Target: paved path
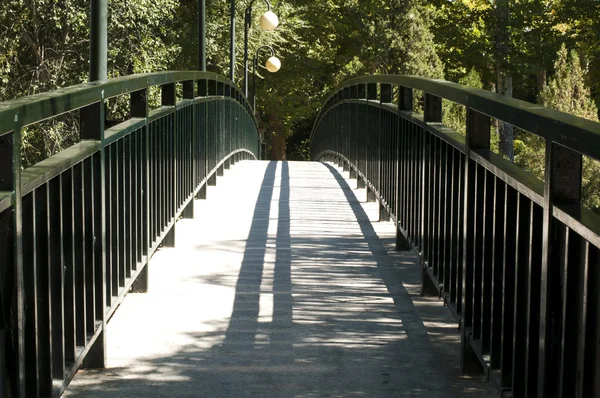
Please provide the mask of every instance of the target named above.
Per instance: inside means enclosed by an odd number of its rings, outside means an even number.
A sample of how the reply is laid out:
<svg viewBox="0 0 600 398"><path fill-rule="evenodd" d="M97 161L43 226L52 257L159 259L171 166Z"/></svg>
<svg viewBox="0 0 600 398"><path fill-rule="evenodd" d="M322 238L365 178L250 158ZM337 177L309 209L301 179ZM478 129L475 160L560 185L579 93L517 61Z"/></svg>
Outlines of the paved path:
<svg viewBox="0 0 600 398"><path fill-rule="evenodd" d="M377 214L377 204L364 202L365 191L352 189L357 183L344 178L336 167L314 162L245 162L236 165L208 191L208 200L195 202L196 218L177 223L177 249L160 249L150 263L150 293L129 295L108 324L108 368L100 371L81 370L64 395L78 397L338 397L342 396L471 397L497 396L485 381L461 377L458 368L458 335L456 325L438 300L418 297L419 271L412 254L393 252L394 228L390 222L370 222Z"/></svg>

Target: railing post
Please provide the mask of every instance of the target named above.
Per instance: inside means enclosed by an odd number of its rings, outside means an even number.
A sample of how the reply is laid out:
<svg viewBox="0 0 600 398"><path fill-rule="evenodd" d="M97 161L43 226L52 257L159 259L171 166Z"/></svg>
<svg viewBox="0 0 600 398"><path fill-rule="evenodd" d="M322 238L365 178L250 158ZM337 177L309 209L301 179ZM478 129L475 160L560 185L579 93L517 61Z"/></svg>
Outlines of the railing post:
<svg viewBox="0 0 600 398"><path fill-rule="evenodd" d="M395 249L398 251L405 251L410 250L410 243L406 235L400 230L400 216L401 202L399 193L401 188L397 185L396 190L396 223L397 221L396 230L396 244ZM413 89L399 85L398 90L398 113L405 111L412 111L413 93ZM398 162L396 166L400 170L400 162L406 161L398 156ZM398 120L400 120L400 116L398 116Z"/></svg>
<svg viewBox="0 0 600 398"><path fill-rule="evenodd" d="M194 150L197 146L197 138L195 133L197 120L196 119L195 105L194 100L195 96L194 89L194 81L183 81L183 99L186 100L192 101L192 108L191 141L190 145L191 163L192 170L188 174L191 179L192 194L195 189L195 185L197 180L197 166L198 160L196 151ZM181 216L185 219L194 219L194 199L192 196L192 200L184 209Z"/></svg>
<svg viewBox="0 0 600 398"><path fill-rule="evenodd" d="M231 145L230 145L234 127L233 108L231 107L231 103L224 102L224 105L226 105L227 114L225 114L225 127L224 131L227 135L224 140L225 148L223 152L226 156L230 153ZM235 94L235 89L226 83L225 88L225 98L232 98L232 94ZM226 170L230 169L230 159L225 159L223 165L223 169Z"/></svg>
<svg viewBox="0 0 600 398"><path fill-rule="evenodd" d="M150 200L150 131L148 123L148 89L147 88L130 93L130 110L132 118L144 118L146 122L142 132L145 144L145 151L143 182L143 193L142 198L144 202L144 207L143 218L145 235L143 241L145 245L145 263L131 287L132 291L141 293L148 292L149 270L150 252L152 244L152 239L150 231L150 221L151 217Z"/></svg>
<svg viewBox="0 0 600 398"><path fill-rule="evenodd" d="M475 174L477 165L470 157L471 150L490 150L490 131L491 123L489 117L471 109L467 108L465 162L465 191L463 227L465 239L463 245L463 282L461 331L461 369L464 373L473 371L480 368L479 361L470 347L469 339L470 335L470 330L473 325L473 310L474 300L480 300L479 296L474 298L474 288L473 284L474 272L474 255L473 251L474 239L474 224L479 221L475 219ZM439 112L435 106L428 111L441 117L441 99L440 101Z"/></svg>
<svg viewBox="0 0 600 398"><path fill-rule="evenodd" d="M357 173L356 169L358 166L358 141L359 137L358 126L358 104L356 103L358 91L357 85L350 86L350 99L353 102L349 105L351 109L349 117L349 125L351 137L349 140L349 153L348 157L350 161L354 166L354 168L350 167L349 170L349 179L357 179Z"/></svg>
<svg viewBox="0 0 600 398"><path fill-rule="evenodd" d="M560 253L572 249L562 248L557 235L557 230L553 222L553 207L555 203L566 204L579 204L581 199L582 155L547 139L546 146L545 181L543 217L542 260L540 306L540 325L538 371L538 383L537 388L539 397L549 396L555 393L561 396L571 395L565 390L561 391L561 352L565 349L561 342L565 337L560 327L563 307L566 303L562 302L561 293L567 286L561 286L562 281L560 259ZM581 391L575 396L586 396ZM567 325L567 328L573 327L577 328L577 325ZM582 388L579 381L576 388Z"/></svg>
<svg viewBox="0 0 600 398"><path fill-rule="evenodd" d="M24 289L23 260L22 227L21 167L20 136L21 127L18 113L14 118L14 127L13 132L0 136L0 191L13 192L13 210L11 230L13 236L12 240L14 283L14 292L16 296L14 320L16 330L12 330L10 320L6 319L6 329L2 331L4 335L0 342L3 348L7 345L5 341L11 334L16 338L13 342L14 357L8 358L9 366L16 365L16 380L11 380L16 383L11 392L16 396L23 398L27 396L27 384L25 366L24 305L25 294ZM6 369L0 369L0 377L4 378ZM3 350L2 355L6 355ZM0 393L5 393L1 389Z"/></svg>
<svg viewBox="0 0 600 398"><path fill-rule="evenodd" d="M383 118L383 112L382 108L383 104L388 104L392 103L393 92L391 84L386 84L382 83L380 86L380 102L378 122L378 127L379 131L378 138L379 156L378 175L378 190L381 198L383 198L385 190L383 185L386 184L391 183L391 181L385 181L384 176L388 173L384 173L385 169L390 165L384 164L383 153L389 149L387 148L383 149L383 134L384 136L382 116ZM379 208L379 221L390 221L390 214L386 206L382 205L384 200L380 199ZM390 198L386 198L386 202L389 202Z"/></svg>
<svg viewBox="0 0 600 398"><path fill-rule="evenodd" d="M216 115L208 115L211 119L211 124L209 127L207 124L207 133L206 135L207 139L206 144L208 149L212 149L214 145L214 151L210 150L207 154L207 166L206 170L208 174L209 168L213 162L216 166L216 158L218 157L218 142L217 135L208 130L212 129L216 130L219 125L218 121L213 117ZM219 95L218 85L216 81L208 79L207 83L208 91L207 90L208 96L214 96ZM216 186L217 178L217 174L215 171L207 181L206 186ZM212 134L215 138L212 142L208 142ZM215 159L212 159L212 155L214 155ZM213 127L217 126L217 128Z"/></svg>
<svg viewBox="0 0 600 398"><path fill-rule="evenodd" d="M378 169L376 165L378 161L378 140L372 132L373 122L377 122L379 114L375 115L375 120L371 120L373 115L368 115L368 119L367 124L368 128L367 137L367 151L368 155L367 157L366 178L371 181L371 186L374 175L372 170L376 171ZM367 101L373 101L377 100L377 83L367 83ZM372 202L376 201L376 196L371 187L367 184L366 186L367 202Z"/></svg>
<svg viewBox="0 0 600 398"><path fill-rule="evenodd" d="M359 119L361 123L358 128L358 137L365 137L360 139L361 144L364 142L365 145L358 145L357 166L366 177L367 167L367 141L368 143L367 131L361 131L360 127L368 126L366 118L366 105L360 104L359 107L363 107L365 111L358 117L362 116L362 119ZM357 99L362 100L367 100L367 86L364 84L359 84L357 87ZM364 177L357 176L357 189L361 189L366 187L366 183Z"/></svg>
<svg viewBox="0 0 600 398"><path fill-rule="evenodd" d="M197 159L198 164L203 164L204 175L198 177L197 182L199 183L202 179L206 177L206 173L208 168L208 156L207 137L206 133L207 129L206 124L206 109L204 106L204 115L196 115L196 111L194 111L196 123L204 127L199 138L201 142L198 146L201 152L197 154L203 153L205 157ZM208 96L208 82L206 79L198 80L198 97L204 97ZM197 199L206 199L207 191L207 183L205 182L199 190L197 194Z"/></svg>
<svg viewBox="0 0 600 398"><path fill-rule="evenodd" d="M215 165L217 165L223 157L224 151L224 139L225 121L224 102L221 102L218 112L217 132L215 136L217 143L217 149L215 161ZM217 96L225 96L225 83L221 82L217 82ZM216 171L215 176L220 177L224 175L224 164L219 165Z"/></svg>
<svg viewBox="0 0 600 398"><path fill-rule="evenodd" d="M95 309L100 315L101 321L101 332L85 357L83 365L87 368L104 368L106 361L106 314L105 305L107 301L106 272L106 224L104 220L106 219L105 166L104 134L105 130L105 99L100 97L99 101L81 109L80 114L80 132L81 140L89 140L100 141L101 145L98 163L93 166L99 170L99 177L92 182L94 194L94 201L99 201L93 206L100 206L99 217L94 215L94 235L97 236L93 254L96 258L94 271Z"/></svg>
<svg viewBox="0 0 600 398"><path fill-rule="evenodd" d="M348 160L350 160L350 148L351 144L350 139L350 132L349 113L348 111L349 105L350 104L346 103L341 106L343 111L340 117L344 119L341 122L343 132L342 141L342 146L340 151L344 157ZM343 100L351 100L351 92L350 87L345 87L343 90ZM350 171L350 166L349 161L342 160L342 167L344 172Z"/></svg>
<svg viewBox="0 0 600 398"><path fill-rule="evenodd" d="M422 149L421 181L423 181L421 188L421 203L419 204L421 216L421 239L420 237L422 256L421 254L422 277L422 294L435 296L439 295L437 287L430 279L427 270L429 258L426 258L428 254L428 249L427 245L428 239L426 235L430 229L427 224L430 222L428 211L430 198L430 187L427 173L430 168L433 161L431 154L432 144L433 137L429 134L425 134L421 137ZM437 124L441 123L442 117L442 102L441 98L425 92L424 97L424 122L430 124Z"/></svg>
<svg viewBox="0 0 600 398"><path fill-rule="evenodd" d="M413 89L407 87L401 86L399 88L399 111L412 111L413 101Z"/></svg>
<svg viewBox="0 0 600 398"><path fill-rule="evenodd" d="M177 127L177 117L176 110L173 114L171 129L172 133L172 147L171 160L172 164L168 166L166 172L170 172L170 176L166 181L172 181L171 192L172 203L166 202L172 206L169 210L174 216L177 211L177 193L178 187L175 182L177 178L178 159L177 158ZM175 83L170 83L161 86L161 105L164 107L175 107L176 103L176 90ZM165 236L163 243L163 247L175 247L176 221L174 218L173 224Z"/></svg>
<svg viewBox="0 0 600 398"><path fill-rule="evenodd" d="M424 121L427 123L441 123L442 119L442 98L428 93L425 93L424 111Z"/></svg>

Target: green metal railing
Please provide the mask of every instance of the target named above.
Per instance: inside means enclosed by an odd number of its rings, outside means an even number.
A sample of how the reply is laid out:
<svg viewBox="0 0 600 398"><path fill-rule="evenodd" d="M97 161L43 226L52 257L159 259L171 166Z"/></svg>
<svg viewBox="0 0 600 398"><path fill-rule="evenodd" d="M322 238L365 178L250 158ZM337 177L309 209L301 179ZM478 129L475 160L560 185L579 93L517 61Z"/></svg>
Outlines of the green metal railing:
<svg viewBox="0 0 600 398"><path fill-rule="evenodd" d="M193 198L205 194L206 185L214 184L217 176L238 160L259 158L260 140L250 105L239 89L228 79L207 72L166 72L113 79L101 84L84 84L0 104L0 349L0 396L60 396L80 366L104 367L105 324L129 290L146 291L148 278L148 261L159 245L174 245L176 219L193 217ZM81 142L25 170L21 170L20 134L23 127L79 109ZM130 97L130 118L116 125L105 129L105 101L123 94ZM161 87L161 106L150 111L148 101L150 87ZM177 100L177 89L182 90L182 99Z"/></svg>
<svg viewBox="0 0 600 398"><path fill-rule="evenodd" d="M483 367L488 376L500 380L502 392L514 397L598 397L600 391L600 216L581 205L582 154L596 160L600 159L600 124L536 105L448 82L408 76L374 76L348 81L328 99L315 124L311 138L312 159L339 162L367 191L368 200L379 199L381 219L392 219L397 224L397 249L414 249L420 257L423 273L423 292L440 296L460 321L462 341L461 364L466 371L473 364ZM540 181L490 150L491 121L495 119L509 123L546 139L545 182ZM463 105L466 111L466 137L442 125L442 98ZM424 94L424 115L412 112L414 89Z"/></svg>

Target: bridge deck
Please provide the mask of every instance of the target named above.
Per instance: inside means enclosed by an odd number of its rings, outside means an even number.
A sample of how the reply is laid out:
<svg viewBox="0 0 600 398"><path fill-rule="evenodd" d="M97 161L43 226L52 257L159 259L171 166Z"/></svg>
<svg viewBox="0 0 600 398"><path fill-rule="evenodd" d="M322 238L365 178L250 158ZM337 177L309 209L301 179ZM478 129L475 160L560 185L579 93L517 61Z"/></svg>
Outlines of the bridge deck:
<svg viewBox="0 0 600 398"><path fill-rule="evenodd" d="M255 162L237 164L208 191L208 200L195 202L196 218L177 223L176 249L160 249L150 264L150 291L145 294L130 294L108 325L108 368L103 370L80 370L65 396L125 397L273 396L292 397L361 395L366 396L493 397L493 388L483 380L460 377L457 326L439 301L418 296L419 268L412 254L393 252L394 228L390 222L374 222L378 205L356 199L366 197L365 191L352 189L357 183L344 178L337 168L319 163Z"/></svg>

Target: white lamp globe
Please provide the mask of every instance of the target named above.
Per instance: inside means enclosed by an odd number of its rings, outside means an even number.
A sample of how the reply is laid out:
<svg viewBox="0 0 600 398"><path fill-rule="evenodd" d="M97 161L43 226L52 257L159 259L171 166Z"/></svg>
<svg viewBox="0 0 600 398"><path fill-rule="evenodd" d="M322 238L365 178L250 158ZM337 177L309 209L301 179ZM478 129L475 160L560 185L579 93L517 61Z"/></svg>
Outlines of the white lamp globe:
<svg viewBox="0 0 600 398"><path fill-rule="evenodd" d="M276 29L279 23L279 20L276 14L269 10L262 15L260 19L260 25L263 30L267 31L271 31Z"/></svg>
<svg viewBox="0 0 600 398"><path fill-rule="evenodd" d="M281 67L281 62L277 57L273 56L266 61L265 67L269 72L273 73L278 71Z"/></svg>

